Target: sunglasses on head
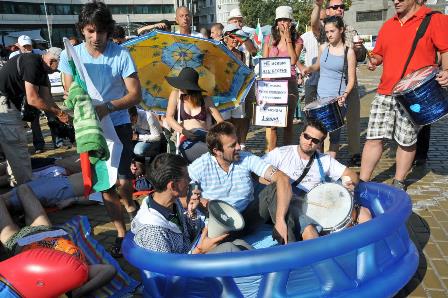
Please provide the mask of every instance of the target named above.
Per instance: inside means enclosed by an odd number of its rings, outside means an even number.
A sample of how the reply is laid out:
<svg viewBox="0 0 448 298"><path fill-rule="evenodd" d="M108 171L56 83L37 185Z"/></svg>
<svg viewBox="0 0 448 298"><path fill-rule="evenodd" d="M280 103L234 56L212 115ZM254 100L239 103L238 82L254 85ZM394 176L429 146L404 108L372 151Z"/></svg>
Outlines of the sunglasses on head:
<svg viewBox="0 0 448 298"><path fill-rule="evenodd" d="M345 4L341 4L339 5L333 5L328 7L329 9L336 10L340 8L343 10L345 10Z"/></svg>
<svg viewBox="0 0 448 298"><path fill-rule="evenodd" d="M313 144L317 144L316 145L320 143L321 141L322 140L312 137L306 133L304 131L303 135L306 140L311 140Z"/></svg>

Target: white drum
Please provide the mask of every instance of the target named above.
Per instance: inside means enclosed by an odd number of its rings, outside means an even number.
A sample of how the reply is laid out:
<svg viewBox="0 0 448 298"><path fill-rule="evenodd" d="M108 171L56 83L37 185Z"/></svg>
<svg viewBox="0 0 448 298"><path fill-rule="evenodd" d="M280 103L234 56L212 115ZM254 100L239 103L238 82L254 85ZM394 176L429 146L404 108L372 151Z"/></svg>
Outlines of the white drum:
<svg viewBox="0 0 448 298"><path fill-rule="evenodd" d="M301 216L306 216L313 221L312 222L321 226L324 232L336 232L341 230L352 224L353 221L351 217L354 205L352 196L346 188L339 184L333 183L325 183L317 186L307 193L304 200L301 202L299 212Z"/></svg>

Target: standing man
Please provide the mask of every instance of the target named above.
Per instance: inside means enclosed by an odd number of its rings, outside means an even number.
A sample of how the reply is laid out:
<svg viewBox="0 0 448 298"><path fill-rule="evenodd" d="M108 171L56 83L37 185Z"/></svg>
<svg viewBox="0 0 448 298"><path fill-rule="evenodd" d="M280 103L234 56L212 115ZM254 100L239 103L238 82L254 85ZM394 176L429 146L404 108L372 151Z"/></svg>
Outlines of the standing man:
<svg viewBox="0 0 448 298"><path fill-rule="evenodd" d="M192 31L191 24L192 17L190 12L188 8L184 6L179 6L176 10L176 15L175 20L179 27L179 28L180 29L175 32L176 33L187 35L191 35L191 36L204 38L204 37L201 33L194 31Z"/></svg>
<svg viewBox="0 0 448 298"><path fill-rule="evenodd" d="M131 180L133 176L130 170L132 158L132 127L127 109L139 103L141 96L141 88L135 65L127 49L109 40L114 30L115 23L109 10L103 2L93 1L84 5L79 16L78 27L84 37L85 42L73 48L80 58L94 84L100 93L105 102L95 108L100 119L109 113L116 132L123 146L118 169L118 190L114 187L102 193L106 209L114 224L118 233L115 243L112 247L111 254L115 257L121 257L121 243L126 231L120 201L120 197L131 217L135 215L137 210L132 198L132 187ZM73 75L68 62L67 54L64 50L62 54L60 69L64 74L64 85L68 89L73 81Z"/></svg>
<svg viewBox="0 0 448 298"><path fill-rule="evenodd" d="M360 154L361 150L360 143L360 102L357 79L356 78L354 87L346 99L347 109L346 120L347 118L347 124L348 150L351 157L349 162L349 166L360 166L361 158ZM361 62L365 60L367 52L361 41L354 43L353 40L354 36L357 36L357 31L352 26L345 24L345 46L353 48L358 62ZM326 36L320 18L323 0L315 0L314 6L311 17L311 26L313 32L321 44L326 42ZM327 2L326 15L329 16L339 16L343 18L346 7L342 0L331 0Z"/></svg>
<svg viewBox="0 0 448 298"><path fill-rule="evenodd" d="M15 56L4 65L0 73L0 146L5 155L15 180L13 183L22 184L30 180L32 176L31 163L30 157L28 151L26 133L24 129L20 110L24 100L27 100L28 104L38 109L48 111L53 113L64 123L68 122L68 115L59 108L54 101L51 94L48 74L57 70L62 49L53 47L49 49L42 55L29 53Z"/></svg>
<svg viewBox="0 0 448 298"><path fill-rule="evenodd" d="M396 170L393 185L406 191L405 178L411 167L415 155L418 127L414 125L392 95L394 85L399 82L417 30L424 18L431 10L423 5L419 5L416 0L394 0L396 15L387 21L380 30L376 44L369 62L369 69L373 70L379 65L383 64L383 72L376 96L372 104L367 132L367 138L362 159L360 178L365 181L370 180L373 171L382 154L383 148L383 139L395 139L399 145L396 155ZM440 14L434 14L424 35L419 42L407 68L405 74L406 75L422 67L434 64L437 50L440 54L442 67L436 79L442 87L448 87L448 36L443 28L448 28L448 16Z"/></svg>

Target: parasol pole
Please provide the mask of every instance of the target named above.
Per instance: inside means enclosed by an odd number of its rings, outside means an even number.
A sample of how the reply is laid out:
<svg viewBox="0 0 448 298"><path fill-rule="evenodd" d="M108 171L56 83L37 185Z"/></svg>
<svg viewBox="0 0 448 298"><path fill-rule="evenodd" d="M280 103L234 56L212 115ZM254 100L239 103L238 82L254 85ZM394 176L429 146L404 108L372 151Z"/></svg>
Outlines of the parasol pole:
<svg viewBox="0 0 448 298"><path fill-rule="evenodd" d="M180 133L178 132L176 132L176 155L180 154L179 153L180 141ZM177 109L177 120L179 124L180 122L180 98L178 98Z"/></svg>

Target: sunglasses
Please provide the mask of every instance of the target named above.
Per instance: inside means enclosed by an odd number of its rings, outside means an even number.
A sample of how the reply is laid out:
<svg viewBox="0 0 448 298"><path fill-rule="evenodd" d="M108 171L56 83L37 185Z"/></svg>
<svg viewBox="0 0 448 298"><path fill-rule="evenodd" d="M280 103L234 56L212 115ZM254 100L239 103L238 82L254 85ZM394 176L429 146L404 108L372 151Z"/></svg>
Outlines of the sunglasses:
<svg viewBox="0 0 448 298"><path fill-rule="evenodd" d="M313 144L317 144L316 145L320 143L321 141L322 140L312 137L306 133L304 131L303 136L306 140L311 140Z"/></svg>
<svg viewBox="0 0 448 298"><path fill-rule="evenodd" d="M336 5L330 6L327 8L334 10L338 10L340 8L343 10L345 10L345 4L339 4L341 5Z"/></svg>

